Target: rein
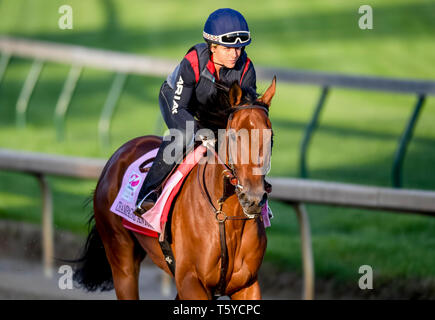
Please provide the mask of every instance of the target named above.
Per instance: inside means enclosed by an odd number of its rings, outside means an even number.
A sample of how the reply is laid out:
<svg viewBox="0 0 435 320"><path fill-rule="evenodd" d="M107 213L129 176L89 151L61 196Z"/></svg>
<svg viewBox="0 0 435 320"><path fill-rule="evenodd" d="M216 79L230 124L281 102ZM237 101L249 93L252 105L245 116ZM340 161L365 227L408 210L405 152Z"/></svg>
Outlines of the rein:
<svg viewBox="0 0 435 320"><path fill-rule="evenodd" d="M197 170L197 178L202 195L207 199L211 209L214 213L219 226L221 254L220 279L216 290L213 296L221 296L225 294L226 282L226 276L228 269L228 255L226 241L225 222L228 220L249 220L261 217L261 213L253 214L247 214L243 209L244 215L242 216L229 216L222 210L225 200L235 193L233 191L228 193L227 186L229 182L236 190L240 191L244 189L238 178L232 161L227 163L227 161L224 162L216 152L213 144L204 142L204 145L211 151L218 162L223 168L222 174L223 176L223 192L222 197L217 200L218 208L216 208L211 197L206 185L205 176L207 162L204 164L202 174L202 183L200 177L200 169ZM234 113L241 110L250 109L260 109L265 111L268 116L268 110L266 107L258 105L246 105L244 106L235 107L232 111L228 119L225 138L226 140L226 149L229 160L232 160L229 151L228 130L231 129L231 125Z"/></svg>

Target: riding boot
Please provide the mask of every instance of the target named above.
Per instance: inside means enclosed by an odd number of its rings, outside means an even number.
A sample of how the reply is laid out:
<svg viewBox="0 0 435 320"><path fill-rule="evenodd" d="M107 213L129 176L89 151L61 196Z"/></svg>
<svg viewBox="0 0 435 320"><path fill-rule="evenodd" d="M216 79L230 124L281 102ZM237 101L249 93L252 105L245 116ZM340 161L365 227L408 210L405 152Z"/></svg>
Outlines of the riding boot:
<svg viewBox="0 0 435 320"><path fill-rule="evenodd" d="M163 141L160 147L151 167L139 192L138 196L137 207L134 213L137 215L141 215L154 206L154 205L157 200L159 195L157 192L158 188L175 166L177 163L177 161L168 162L163 159L164 151L165 147L171 143L171 141Z"/></svg>

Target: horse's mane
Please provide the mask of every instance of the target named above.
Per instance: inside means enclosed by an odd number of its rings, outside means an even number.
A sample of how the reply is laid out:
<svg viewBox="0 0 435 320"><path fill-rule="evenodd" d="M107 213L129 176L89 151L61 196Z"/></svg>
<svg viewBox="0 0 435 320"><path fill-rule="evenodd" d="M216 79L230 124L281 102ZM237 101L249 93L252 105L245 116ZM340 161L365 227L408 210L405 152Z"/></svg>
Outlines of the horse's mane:
<svg viewBox="0 0 435 320"><path fill-rule="evenodd" d="M231 106L229 98L229 88L225 83L215 82L216 90L215 94L213 94L205 104L198 103L195 107L196 112L195 116L198 121L199 127L209 129L216 133L218 129L225 129L231 110ZM246 104L253 104L266 105L259 101L257 101L258 96L259 96L255 90L242 88L242 94L241 105Z"/></svg>

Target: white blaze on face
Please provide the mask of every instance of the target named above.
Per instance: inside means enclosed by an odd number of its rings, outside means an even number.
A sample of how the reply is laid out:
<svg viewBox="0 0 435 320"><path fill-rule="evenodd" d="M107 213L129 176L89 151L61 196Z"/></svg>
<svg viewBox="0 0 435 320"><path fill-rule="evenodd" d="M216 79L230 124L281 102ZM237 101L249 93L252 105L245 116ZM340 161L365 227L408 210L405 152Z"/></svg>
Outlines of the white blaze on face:
<svg viewBox="0 0 435 320"><path fill-rule="evenodd" d="M271 143L272 129L253 129L251 133L251 159L253 167L253 175L266 175L270 171L271 155ZM260 130L261 132L261 139L260 136Z"/></svg>
<svg viewBox="0 0 435 320"><path fill-rule="evenodd" d="M233 129L229 129L228 132L229 139L228 143L229 161L232 164L249 164L249 131L244 128L237 130Z"/></svg>
<svg viewBox="0 0 435 320"><path fill-rule="evenodd" d="M252 169L254 175L265 175L270 171L271 155L271 143L272 129L253 129L249 130L245 129L241 129L237 131L230 129L229 132L229 161L233 164L248 164L254 167Z"/></svg>

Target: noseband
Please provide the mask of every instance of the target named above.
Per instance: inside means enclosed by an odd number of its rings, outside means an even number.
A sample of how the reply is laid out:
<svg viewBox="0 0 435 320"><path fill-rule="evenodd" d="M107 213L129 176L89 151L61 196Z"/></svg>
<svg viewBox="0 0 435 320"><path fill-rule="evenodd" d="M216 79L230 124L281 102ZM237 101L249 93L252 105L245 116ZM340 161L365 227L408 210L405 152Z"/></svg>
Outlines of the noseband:
<svg viewBox="0 0 435 320"><path fill-rule="evenodd" d="M208 202L215 215L215 217L219 225L221 256L220 279L216 291L214 292L214 296L220 296L225 294L226 282L226 277L228 265L228 257L226 241L225 224L225 220L249 220L258 218L262 219L261 213L249 214L242 208L244 215L242 216L227 216L222 209L225 201L230 195L226 187L227 183L228 182L236 188L234 189L240 191L244 189L240 183L231 157L228 137L228 133L231 128L231 124L235 113L241 110L250 109L260 109L266 112L268 116L268 110L266 107L258 105L246 105L244 106L239 106L232 109L228 119L225 137L226 149L226 158L224 162L216 152L213 144L206 140L202 142L213 154L223 169L222 173L224 181L223 186L223 196L217 200L218 208L216 208L207 189L205 181L205 174L207 162L204 165L202 176L202 183L201 183L199 167L197 171L197 177L201 192Z"/></svg>

